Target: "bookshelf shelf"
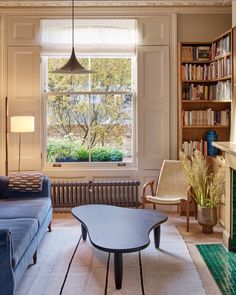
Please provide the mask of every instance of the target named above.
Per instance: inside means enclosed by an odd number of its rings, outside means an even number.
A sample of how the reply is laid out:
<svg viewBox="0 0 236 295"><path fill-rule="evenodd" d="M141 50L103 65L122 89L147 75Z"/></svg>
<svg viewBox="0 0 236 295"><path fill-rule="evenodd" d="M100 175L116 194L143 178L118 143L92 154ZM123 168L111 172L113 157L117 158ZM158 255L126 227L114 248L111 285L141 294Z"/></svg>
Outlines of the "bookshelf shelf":
<svg viewBox="0 0 236 295"><path fill-rule="evenodd" d="M232 78L231 74L230 76L226 76L218 79L212 79L211 82L223 81L227 80L231 80Z"/></svg>
<svg viewBox="0 0 236 295"><path fill-rule="evenodd" d="M212 61L210 60L206 61L182 61L182 63L187 64L204 64L209 63Z"/></svg>
<svg viewBox="0 0 236 295"><path fill-rule="evenodd" d="M207 126L203 125L204 126L200 125L195 125L187 126L183 125L182 128L186 128L190 129L199 128L210 129L214 128L212 129L217 128L215 129L222 128L229 128L229 125L222 126L216 125L205 125Z"/></svg>
<svg viewBox="0 0 236 295"><path fill-rule="evenodd" d="M186 83L211 83L214 81L210 80L184 80L181 82Z"/></svg>
<svg viewBox="0 0 236 295"><path fill-rule="evenodd" d="M186 100L182 99L182 103L198 103L203 104L201 103L212 104L230 104L231 102L231 100L227 100L221 99L223 100L210 100L204 99L206 100L190 99Z"/></svg>
<svg viewBox="0 0 236 295"><path fill-rule="evenodd" d="M191 156L195 148L200 149L206 157L208 155L205 142L206 132L215 129L219 141L228 141L230 133L230 117L232 94L232 47L231 43L232 37L232 31L231 29L210 42L183 42L179 44L178 58L179 66L179 85L178 90L179 94L178 133L178 150L183 149L186 154Z"/></svg>
<svg viewBox="0 0 236 295"><path fill-rule="evenodd" d="M232 76L227 76L217 79L201 80L184 80L181 82L186 83L208 83L212 84L214 82L229 80L233 79L232 78Z"/></svg>

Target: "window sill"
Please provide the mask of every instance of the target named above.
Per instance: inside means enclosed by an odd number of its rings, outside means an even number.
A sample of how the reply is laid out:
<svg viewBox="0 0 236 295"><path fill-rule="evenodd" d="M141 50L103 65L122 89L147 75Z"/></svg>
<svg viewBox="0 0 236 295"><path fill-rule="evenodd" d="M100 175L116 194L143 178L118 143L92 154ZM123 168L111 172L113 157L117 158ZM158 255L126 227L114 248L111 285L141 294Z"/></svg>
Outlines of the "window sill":
<svg viewBox="0 0 236 295"><path fill-rule="evenodd" d="M83 180L98 179L105 179L103 178L109 179L113 179L122 178L126 179L137 178L138 172L138 168L133 166L111 167L68 167L68 164L66 168L66 166L58 167L45 167L42 171L42 172L50 177L55 178L74 178Z"/></svg>

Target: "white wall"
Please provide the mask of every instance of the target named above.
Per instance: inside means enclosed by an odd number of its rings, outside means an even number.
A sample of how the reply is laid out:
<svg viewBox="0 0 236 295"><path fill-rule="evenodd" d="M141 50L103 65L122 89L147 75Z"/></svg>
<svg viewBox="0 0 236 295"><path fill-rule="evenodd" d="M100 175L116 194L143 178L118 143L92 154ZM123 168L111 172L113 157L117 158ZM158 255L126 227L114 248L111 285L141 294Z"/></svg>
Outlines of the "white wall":
<svg viewBox="0 0 236 295"><path fill-rule="evenodd" d="M152 94L159 99L152 103L151 110L153 111L161 106L168 105L165 110L166 114L161 113L162 117L155 113L154 122L148 125L143 122L142 110L138 112L138 126L146 126L144 131L139 134L139 142L138 151L139 163L133 167L118 167L115 165L106 168L97 167L94 169L82 169L78 167L71 169L63 165L59 168L52 167L48 168L42 167L47 175L57 178L97 179L110 178L138 178L141 182L147 177L146 170L148 170L148 176L156 178L163 160L170 157L170 134L169 130L175 130L176 126L176 121L169 129L170 107L169 109L170 89L175 88L170 85L169 72L173 73L176 65L176 59L173 63L172 71L169 68L169 51L173 52L176 38L175 29L172 33L173 23L172 25L173 18L171 13L159 14L157 12L156 16L148 15L144 18L139 15L130 15L131 18L136 18L139 24L140 33L138 46L145 47L150 45L161 47L156 51L159 59L162 47L166 46L165 52L166 63L161 59L162 64L154 69L145 65L138 72L138 80L145 67L146 81L150 84L151 79L155 79L154 85L165 94L160 102L160 92ZM43 126L44 119L40 113L40 107L38 104L38 91L40 84L40 78L34 79L34 77L39 77L38 57L32 53L37 51L39 45L37 36L39 15L35 14L36 10L30 14L16 15L13 14L5 16L5 30L6 34L5 43L5 53L3 57L8 63L2 72L7 73L8 80L4 86L6 94L9 96L9 112L8 116L19 114L23 115L25 112L34 114L39 126ZM24 137L24 143L22 147L22 161L23 170L40 170L39 164L41 160L40 153L42 146L42 132L43 128L36 128L35 132ZM10 163L9 167L11 172L17 168L17 148L18 136L9 134L10 142ZM142 92L139 86L138 101L138 107L141 108ZM29 109L29 106L32 101L39 114L35 113L33 109ZM145 163L151 158L159 161L151 162L152 166L151 168ZM55 13L45 16L41 15L41 18L51 18L55 17ZM153 137L156 133L155 143L158 144L158 150L154 149L154 144ZM147 144L144 139L148 139L148 158L146 153L140 151L147 151ZM171 133L172 141L176 135L176 131ZM176 107L170 111L176 114ZM173 152L176 150L176 146L172 145ZM167 120L163 126L163 117ZM163 82L164 80L166 85L158 85ZM163 81L163 73L165 72L165 78ZM148 105L145 100L143 105ZM159 136L165 133L165 137ZM5 117L4 110L1 111ZM124 16L121 12L120 17ZM164 131L165 126L168 130ZM153 70L156 72L153 76Z"/></svg>
<svg viewBox="0 0 236 295"><path fill-rule="evenodd" d="M231 24L232 20L231 14L213 14L215 15L209 14L179 14L178 17L178 41L181 42L191 41L192 42L206 42L213 41L215 38L231 28Z"/></svg>
<svg viewBox="0 0 236 295"><path fill-rule="evenodd" d="M176 155L177 119L177 70L176 72L177 63L176 57L177 33L176 9L164 10L152 8L148 9L136 8L128 8L124 9L120 8L114 9L107 8L99 9L86 8L77 10L77 16L94 18L92 17L101 16L127 17L141 19L156 18L157 20L159 16L168 15L170 22L168 28L169 42L166 44L169 48L170 78L169 90L170 96L170 157L174 159ZM60 169L51 169L50 171L46 171L48 175L61 178L66 177L84 177L95 178L100 176L106 178L113 176L120 178L122 177L133 178L139 177L139 172L136 168L132 169L128 169L120 168L119 170L109 169L101 171L102 169L82 171L75 169L73 171ZM48 8L46 9L32 9L29 10L25 9L20 10L8 9L2 11L0 16L4 19L9 16L28 17L40 18L44 17L48 18L62 16L70 16L70 10L57 8L53 9ZM1 174L4 174L4 148L5 144L4 137L4 128L3 119L5 115L3 106L4 98L7 93L7 89L8 81L1 80L3 84L1 90L1 119L0 148L1 153L0 164ZM7 59L6 53L7 45L7 35L2 45L2 50L1 67ZM6 76L7 68L5 67L1 69L0 76ZM7 32L6 26L6 22L3 22L1 29L2 33ZM179 23L179 30L182 31L187 27ZM211 25L206 27L208 32L215 28ZM211 16L214 20L214 9L210 9ZM154 171L151 176L157 176L157 171ZM217 21L220 19L219 12L218 10L217 17ZM151 29L155 35L155 30L151 25ZM160 33L160 27L158 26L156 31ZM222 18L225 18L225 14L222 14ZM183 21L183 14L180 15Z"/></svg>
<svg viewBox="0 0 236 295"><path fill-rule="evenodd" d="M236 25L236 1L234 0L232 2L232 27L235 27Z"/></svg>

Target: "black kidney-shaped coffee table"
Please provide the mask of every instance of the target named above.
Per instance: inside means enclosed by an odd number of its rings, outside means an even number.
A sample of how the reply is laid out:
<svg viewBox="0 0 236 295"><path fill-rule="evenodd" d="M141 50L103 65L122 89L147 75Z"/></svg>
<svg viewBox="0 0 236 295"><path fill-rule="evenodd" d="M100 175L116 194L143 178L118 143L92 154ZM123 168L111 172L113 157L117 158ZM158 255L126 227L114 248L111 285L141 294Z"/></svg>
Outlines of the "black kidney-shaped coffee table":
<svg viewBox="0 0 236 295"><path fill-rule="evenodd" d="M146 209L134 209L124 208L107 205L83 205L72 209L72 213L81 223L82 237L85 241L88 233L91 242L94 247L106 252L114 253L114 273L116 289L121 289L122 283L123 265L122 254L141 250L147 247L150 243L149 234L152 229L154 229L154 239L155 247L159 249L160 239L160 224L166 221L168 217L165 215L157 211Z"/></svg>

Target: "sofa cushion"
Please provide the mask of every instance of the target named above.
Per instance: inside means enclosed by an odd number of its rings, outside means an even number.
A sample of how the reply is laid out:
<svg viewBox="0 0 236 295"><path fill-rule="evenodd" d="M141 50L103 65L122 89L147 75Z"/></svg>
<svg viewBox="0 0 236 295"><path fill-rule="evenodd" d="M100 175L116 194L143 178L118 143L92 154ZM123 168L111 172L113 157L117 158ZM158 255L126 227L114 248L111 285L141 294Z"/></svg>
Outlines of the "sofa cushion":
<svg viewBox="0 0 236 295"><path fill-rule="evenodd" d="M4 229L7 228L10 230L12 238L13 251L12 256L13 268L15 268L27 249L32 240L36 234L38 230L38 222L36 219L30 218L21 218L19 219L1 219L0 222L0 229Z"/></svg>
<svg viewBox="0 0 236 295"><path fill-rule="evenodd" d="M40 226L43 222L48 212L51 207L51 199L49 198L34 198L30 199L12 198L9 198L5 199L1 199L0 202L0 219L6 219L27 218L34 218L38 220L38 226Z"/></svg>
<svg viewBox="0 0 236 295"><path fill-rule="evenodd" d="M42 184L44 176L44 174L35 172L34 173L30 172L32 173L15 173L10 175L8 181L8 188L10 191L27 192L38 192L42 191Z"/></svg>
<svg viewBox="0 0 236 295"><path fill-rule="evenodd" d="M50 197L50 179L44 175L42 185L42 190L38 192L27 192L11 191L8 186L9 184L9 177L4 176L0 176L0 198L33 198Z"/></svg>

